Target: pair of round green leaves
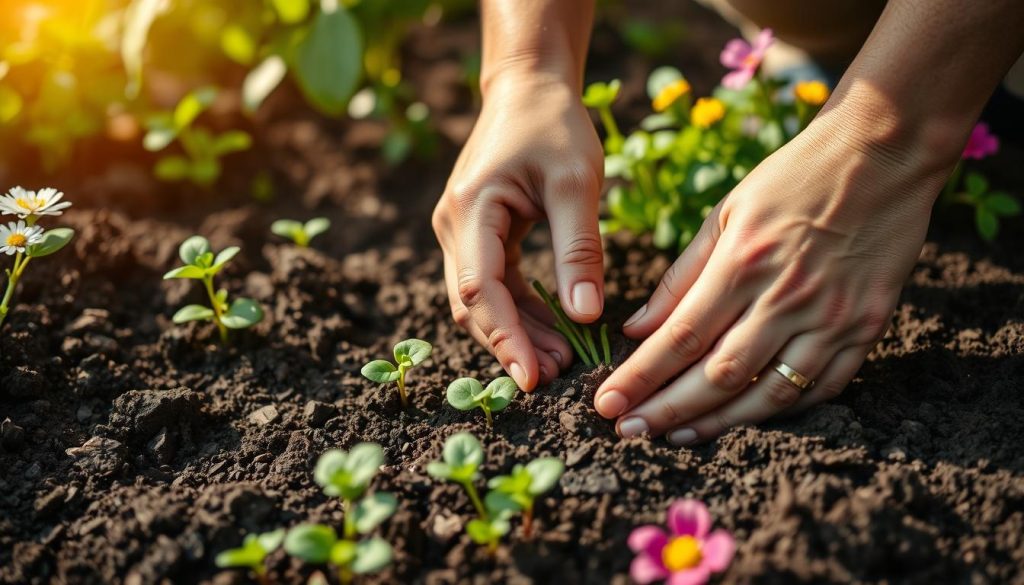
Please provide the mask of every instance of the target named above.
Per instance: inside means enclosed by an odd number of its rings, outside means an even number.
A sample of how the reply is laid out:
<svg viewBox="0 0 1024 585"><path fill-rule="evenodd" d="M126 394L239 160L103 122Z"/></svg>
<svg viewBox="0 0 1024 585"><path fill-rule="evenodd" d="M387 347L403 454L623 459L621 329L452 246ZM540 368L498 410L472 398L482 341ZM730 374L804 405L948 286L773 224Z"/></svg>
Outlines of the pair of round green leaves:
<svg viewBox="0 0 1024 585"><path fill-rule="evenodd" d="M266 557L280 546L285 536L285 529L279 529L270 532L258 534L250 534L246 536L241 547L224 551L217 555L215 562L217 566L222 568L231 567L248 567L261 574L263 570L262 566Z"/></svg>
<svg viewBox="0 0 1024 585"><path fill-rule="evenodd" d="M432 350L432 344L418 339L407 339L396 344L393 349L395 363L384 360L374 360L362 367L361 373L364 377L379 383L387 383L397 381L405 370L418 365L430 357Z"/></svg>
<svg viewBox="0 0 1024 585"><path fill-rule="evenodd" d="M192 236L184 241L179 248L179 256L185 264L166 273L164 279L182 279L209 280L222 270L227 263L237 255L241 248L235 246L229 247L214 256L208 240L201 236ZM262 308L256 301L246 298L238 298L228 305L227 300L228 292L224 289L219 289L211 301L226 307L219 321L229 329L242 329L250 327L263 319L264 315ZM191 321L208 321L216 318L216 313L212 308L201 305L193 304L180 309L173 317L173 322L179 324Z"/></svg>
<svg viewBox="0 0 1024 585"><path fill-rule="evenodd" d="M375 443L359 443L347 452L339 449L330 450L321 455L314 469L314 479L322 488L326 495L351 501L361 497L385 460L383 449Z"/></svg>
<svg viewBox="0 0 1024 585"><path fill-rule="evenodd" d="M362 574L377 572L388 566L393 558L392 546L379 536L356 542L339 538L334 529L328 526L315 524L302 524L289 531L284 543L285 550L289 554L306 562L316 564L329 563L338 567L348 567L353 573Z"/></svg>
<svg viewBox="0 0 1024 585"><path fill-rule="evenodd" d="M447 389L447 399L452 406L463 411L481 407L494 412L502 410L512 401L518 388L514 380L508 376L495 379L485 387L480 382L473 378L460 378L452 382Z"/></svg>
<svg viewBox="0 0 1024 585"><path fill-rule="evenodd" d="M331 224L329 219L322 217L318 217L310 220L304 223L298 221L287 219L276 220L271 226L271 231L276 235L290 239L299 246L308 246L310 241L316 236L328 230Z"/></svg>

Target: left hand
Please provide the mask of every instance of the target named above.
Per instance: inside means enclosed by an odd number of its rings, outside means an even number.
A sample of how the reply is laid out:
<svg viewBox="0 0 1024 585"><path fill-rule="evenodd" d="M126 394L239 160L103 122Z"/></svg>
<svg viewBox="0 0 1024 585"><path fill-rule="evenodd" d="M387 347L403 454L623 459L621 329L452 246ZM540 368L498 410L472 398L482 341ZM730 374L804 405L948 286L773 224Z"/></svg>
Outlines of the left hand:
<svg viewBox="0 0 1024 585"><path fill-rule="evenodd" d="M887 329L902 286L922 248L933 203L954 161L933 159L926 149L899 148L886 137L879 141L860 138L870 119L855 127L819 118L810 127L756 168L717 206L691 244L666 273L651 299L624 325L625 334L646 340L608 379L596 393L595 408L606 418L618 417L617 430L623 436L666 434L671 444L688 445L711 439L737 424L755 423L785 411L794 411L837 396L854 376L866 356ZM769 366L775 358L817 383L805 392Z"/></svg>

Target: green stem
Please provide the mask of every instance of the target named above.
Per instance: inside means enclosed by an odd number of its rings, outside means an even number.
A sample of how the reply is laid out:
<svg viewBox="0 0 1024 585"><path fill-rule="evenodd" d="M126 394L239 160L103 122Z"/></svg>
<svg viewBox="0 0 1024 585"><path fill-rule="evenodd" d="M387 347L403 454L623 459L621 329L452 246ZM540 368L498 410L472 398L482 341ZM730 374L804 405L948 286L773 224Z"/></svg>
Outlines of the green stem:
<svg viewBox="0 0 1024 585"><path fill-rule="evenodd" d="M528 539L532 537L533 516L532 505L527 507L523 511L523 531L524 537Z"/></svg>
<svg viewBox="0 0 1024 585"><path fill-rule="evenodd" d="M945 185L942 194L942 199L948 203L953 201L954 194L963 172L963 161L959 160L952 171L950 176Z"/></svg>
<svg viewBox="0 0 1024 585"><path fill-rule="evenodd" d="M608 139L615 144L621 145L624 140L623 136L619 129L612 113L610 107L601 107L598 111L603 124L608 135Z"/></svg>
<svg viewBox="0 0 1024 585"><path fill-rule="evenodd" d="M480 518L485 521L489 519L489 517L476 489L471 480L462 483L462 484L475 508Z"/></svg>
<svg viewBox="0 0 1024 585"><path fill-rule="evenodd" d="M591 367L595 364L592 364L587 356L587 353L574 334L566 330L561 323L556 323L555 327L557 331L563 335L570 343L586 365Z"/></svg>
<svg viewBox="0 0 1024 585"><path fill-rule="evenodd" d="M217 298L213 288L213 280L212 276L204 276L203 281L204 285L210 299L211 305L214 311L214 320L218 327L222 343L227 345L229 341L227 328L222 321L222 308Z"/></svg>
<svg viewBox="0 0 1024 585"><path fill-rule="evenodd" d="M16 254L13 267L8 272L8 283L2 301L0 301L0 325L2 325L9 310L9 305L20 278L23 273L25 268L31 259L31 257L26 257L20 252Z"/></svg>
<svg viewBox="0 0 1024 585"><path fill-rule="evenodd" d="M405 366L399 364L399 377L397 382L398 384L399 392L403 408L408 408L408 398L406 390L405 379L405 375L407 370Z"/></svg>
<svg viewBox="0 0 1024 585"><path fill-rule="evenodd" d="M344 521L344 538L347 540L354 541L357 536L357 531L355 523L354 513L352 507L352 501L346 498L343 502L343 509L345 514Z"/></svg>
<svg viewBox="0 0 1024 585"><path fill-rule="evenodd" d="M764 100L767 116L768 118L781 124L781 120L776 119L776 109L763 77L759 70L755 82Z"/></svg>
<svg viewBox="0 0 1024 585"><path fill-rule="evenodd" d="M493 429L493 421L491 413L491 409L485 405L480 405L485 414L486 419L486 423L489 428Z"/></svg>
<svg viewBox="0 0 1024 585"><path fill-rule="evenodd" d="M589 328L585 328L584 331L585 340L592 359L595 365L602 363L592 334Z"/></svg>
<svg viewBox="0 0 1024 585"><path fill-rule="evenodd" d="M344 585L352 583L353 579L353 574L351 570L348 566L344 566L339 568L339 582Z"/></svg>
<svg viewBox="0 0 1024 585"><path fill-rule="evenodd" d="M604 363L608 365L612 363L611 357L610 344L608 334L608 323L601 324L600 335L603 352Z"/></svg>
<svg viewBox="0 0 1024 585"><path fill-rule="evenodd" d="M573 325L575 325L567 316L551 295L539 281L534 281L533 285L547 306L554 314L557 322L562 328L560 332L573 344L582 358L587 361L586 352L580 350L584 342Z"/></svg>

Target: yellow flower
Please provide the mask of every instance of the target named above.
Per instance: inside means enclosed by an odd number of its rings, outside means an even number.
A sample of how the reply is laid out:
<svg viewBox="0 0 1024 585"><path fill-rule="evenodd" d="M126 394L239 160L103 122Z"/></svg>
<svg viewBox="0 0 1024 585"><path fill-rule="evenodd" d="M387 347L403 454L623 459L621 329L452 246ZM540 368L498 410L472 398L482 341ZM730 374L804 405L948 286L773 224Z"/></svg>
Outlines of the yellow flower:
<svg viewBox="0 0 1024 585"><path fill-rule="evenodd" d="M653 109L657 112L662 112L666 110L680 98L690 93L691 87L689 83L684 79L680 79L666 85L657 95L652 102Z"/></svg>
<svg viewBox="0 0 1024 585"><path fill-rule="evenodd" d="M819 81L804 81L796 84L794 90L796 98L805 104L816 107L822 105L828 99L830 92L826 84Z"/></svg>
<svg viewBox="0 0 1024 585"><path fill-rule="evenodd" d="M699 98L691 110L691 123L701 128L708 128L723 118L725 114L725 104L716 98Z"/></svg>

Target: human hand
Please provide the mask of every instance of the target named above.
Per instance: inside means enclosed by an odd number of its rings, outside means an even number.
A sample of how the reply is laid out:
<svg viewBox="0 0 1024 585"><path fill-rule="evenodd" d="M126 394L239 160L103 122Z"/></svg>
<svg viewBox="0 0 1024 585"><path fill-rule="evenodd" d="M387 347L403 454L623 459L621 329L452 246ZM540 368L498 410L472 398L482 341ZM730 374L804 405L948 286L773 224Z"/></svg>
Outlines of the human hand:
<svg viewBox="0 0 1024 585"><path fill-rule="evenodd" d="M646 340L599 388L594 405L605 418L618 417L617 430L623 436L666 434L671 444L688 445L713 438L734 425L759 422L778 413L794 411L837 396L856 373L868 352L885 332L904 280L920 254L934 200L955 158L955 139L939 158L923 148L905 148L890 134L878 140L860 136L837 112L819 117L808 129L757 167L708 217L696 238L667 272L651 299L623 326L627 336ZM804 392L770 366L775 358L817 383Z"/></svg>
<svg viewBox="0 0 1024 585"><path fill-rule="evenodd" d="M540 382L548 382L573 360L570 346L553 328L553 316L525 280L518 267L521 241L535 221L549 218L555 256L558 296L567 315L578 322L593 322L603 310L603 254L598 225L598 201L603 172L603 154L593 124L581 102L579 92L560 80L541 74L497 77L488 89L482 111L433 214L433 226L444 253L445 279L453 318L496 357L522 390L530 391Z"/></svg>

